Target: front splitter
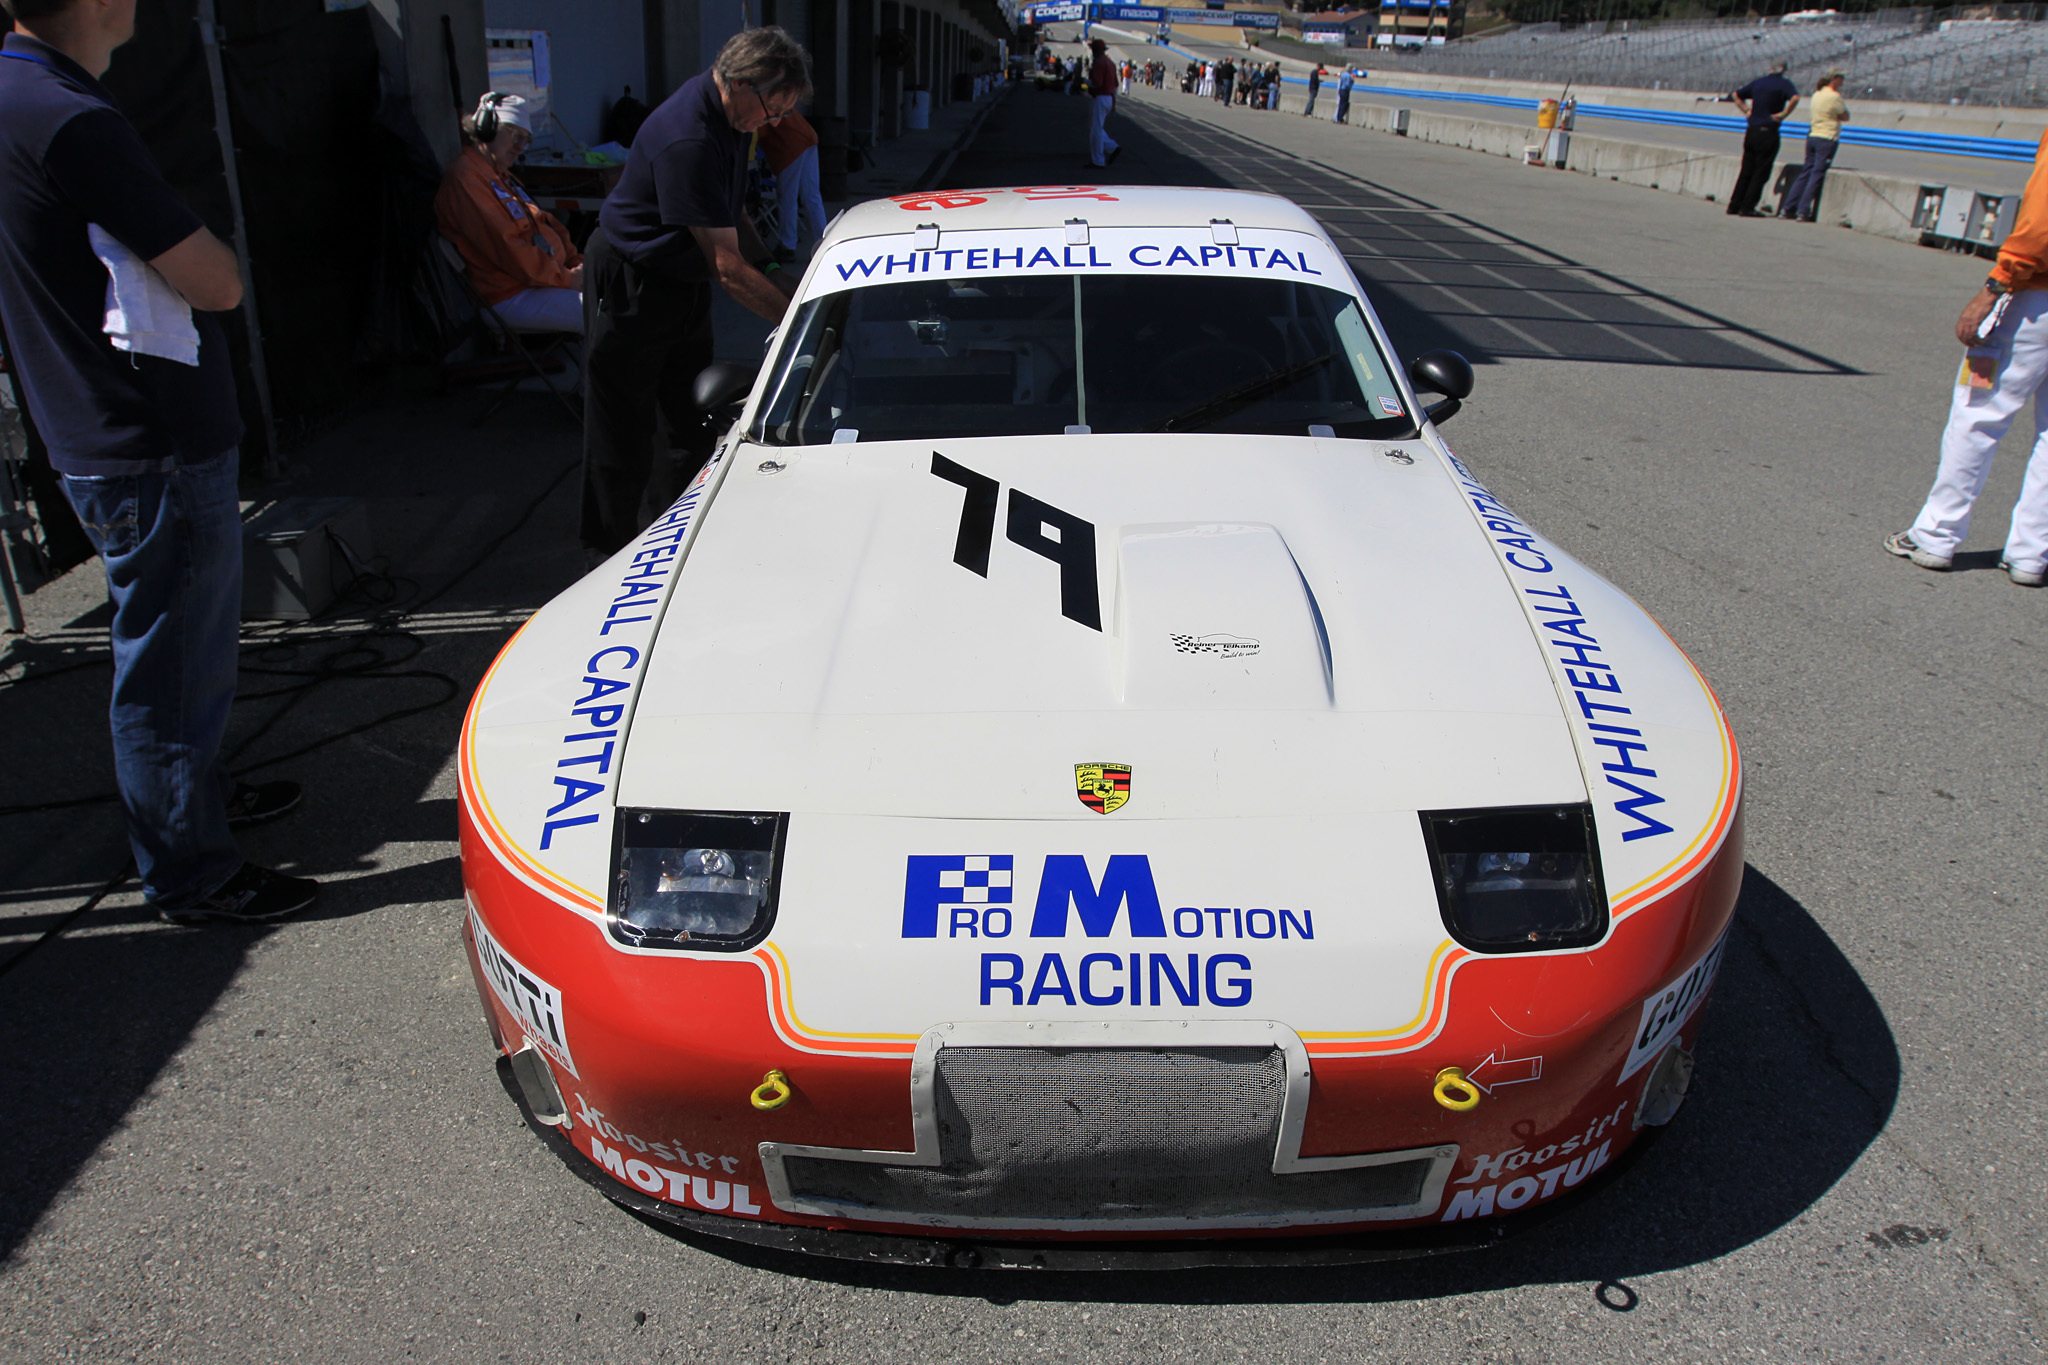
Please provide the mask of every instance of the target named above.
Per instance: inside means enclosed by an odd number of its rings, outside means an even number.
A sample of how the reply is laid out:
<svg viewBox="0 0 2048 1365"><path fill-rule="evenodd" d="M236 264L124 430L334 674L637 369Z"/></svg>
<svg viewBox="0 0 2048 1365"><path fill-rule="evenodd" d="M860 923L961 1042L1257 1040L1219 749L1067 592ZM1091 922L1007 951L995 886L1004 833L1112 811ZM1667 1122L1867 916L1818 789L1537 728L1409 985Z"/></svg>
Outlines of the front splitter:
<svg viewBox="0 0 2048 1365"><path fill-rule="evenodd" d="M1561 1215L1610 1182L1649 1146L1659 1130L1649 1130L1591 1180L1540 1209L1451 1226L1385 1232L1230 1240L1033 1242L873 1233L744 1220L696 1212L648 1196L605 1175L556 1128L536 1121L502 1053L496 1063L500 1081L531 1130L581 1179L622 1208L685 1232L791 1253L853 1262L963 1270L1034 1270L1070 1272L1324 1266L1401 1260L1489 1248Z"/></svg>

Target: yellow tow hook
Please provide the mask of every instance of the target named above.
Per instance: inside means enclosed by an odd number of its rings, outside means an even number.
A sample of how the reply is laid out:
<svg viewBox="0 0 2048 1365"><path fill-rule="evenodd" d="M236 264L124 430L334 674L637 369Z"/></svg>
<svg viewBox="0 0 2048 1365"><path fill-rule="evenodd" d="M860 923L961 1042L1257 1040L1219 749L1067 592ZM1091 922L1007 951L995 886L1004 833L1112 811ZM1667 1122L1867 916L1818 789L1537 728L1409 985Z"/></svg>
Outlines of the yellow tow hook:
<svg viewBox="0 0 2048 1365"><path fill-rule="evenodd" d="M1456 1112L1465 1112L1476 1108L1481 1101L1482 1092L1466 1078L1464 1071L1457 1067L1447 1067L1437 1073L1434 1081L1433 1094L1437 1102L1447 1109Z"/></svg>
<svg viewBox="0 0 2048 1365"><path fill-rule="evenodd" d="M758 1110L769 1111L782 1107L789 1101L793 1093L786 1073L779 1069L771 1069L765 1074L761 1083L750 1094L750 1104Z"/></svg>

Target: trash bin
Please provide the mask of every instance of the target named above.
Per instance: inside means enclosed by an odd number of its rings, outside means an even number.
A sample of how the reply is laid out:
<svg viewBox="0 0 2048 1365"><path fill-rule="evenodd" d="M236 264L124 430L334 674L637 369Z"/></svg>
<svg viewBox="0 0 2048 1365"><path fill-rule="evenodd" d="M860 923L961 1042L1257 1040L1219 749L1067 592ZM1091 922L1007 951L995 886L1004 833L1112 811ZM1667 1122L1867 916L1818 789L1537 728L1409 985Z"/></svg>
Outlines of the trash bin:
<svg viewBox="0 0 2048 1365"><path fill-rule="evenodd" d="M929 90L921 88L912 88L906 92L907 107L906 116L906 127L914 131L928 130L929 126L931 103L931 94Z"/></svg>

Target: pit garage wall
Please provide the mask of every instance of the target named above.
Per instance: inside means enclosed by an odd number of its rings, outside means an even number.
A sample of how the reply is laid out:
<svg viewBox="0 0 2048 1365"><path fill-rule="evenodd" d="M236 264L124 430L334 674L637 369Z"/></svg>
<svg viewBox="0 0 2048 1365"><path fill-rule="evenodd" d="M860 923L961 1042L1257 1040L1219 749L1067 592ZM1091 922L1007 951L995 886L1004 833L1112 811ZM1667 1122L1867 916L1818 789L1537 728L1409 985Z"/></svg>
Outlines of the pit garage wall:
<svg viewBox="0 0 2048 1365"><path fill-rule="evenodd" d="M930 91L935 109L954 102L956 76L997 70L999 41L1012 36L995 0L665 0L481 0L485 25L492 27L541 29L549 33L553 100L572 133L586 144L597 142L605 114L627 85L650 106L710 65L723 43L747 24L779 24L812 52L816 93L809 115L827 137L826 119L846 119L852 144L868 147L904 132L908 90L921 85ZM898 27L911 36L912 56L905 66L884 66L882 34Z"/></svg>
<svg viewBox="0 0 2048 1365"><path fill-rule="evenodd" d="M480 0L216 0L221 59L245 216L243 228L266 352L273 410L285 435L354 398L359 365L438 359L436 326L412 304L411 278L430 218L440 159L454 154L456 93L474 98L484 79ZM172 183L218 235L235 237L195 0L138 0L136 36L116 53L104 82ZM244 467L264 454L262 419L239 313L226 315L245 425ZM457 92L450 90L450 50L455 56Z"/></svg>

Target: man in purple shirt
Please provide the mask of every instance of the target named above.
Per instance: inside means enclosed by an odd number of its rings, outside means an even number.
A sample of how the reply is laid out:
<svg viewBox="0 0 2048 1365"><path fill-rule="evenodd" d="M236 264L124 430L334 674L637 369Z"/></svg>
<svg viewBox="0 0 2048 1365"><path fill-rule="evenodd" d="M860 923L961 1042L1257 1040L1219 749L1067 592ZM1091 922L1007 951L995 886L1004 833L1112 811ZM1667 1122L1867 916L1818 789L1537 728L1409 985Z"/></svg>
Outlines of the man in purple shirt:
<svg viewBox="0 0 2048 1365"><path fill-rule="evenodd" d="M635 136L626 169L600 212L599 227L585 250L585 454L581 533L586 548L607 556L628 543L680 494L711 453L711 435L691 398L692 381L712 361L711 288L714 281L738 303L772 322L780 322L796 282L772 260L745 213L748 135L789 116L811 89L808 54L785 31L771 26L743 31L725 44L711 68L685 83L650 114ZM671 449L654 451L657 406L671 429Z"/></svg>

